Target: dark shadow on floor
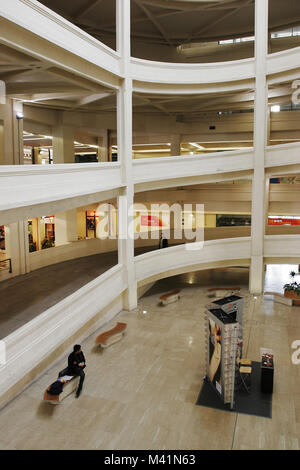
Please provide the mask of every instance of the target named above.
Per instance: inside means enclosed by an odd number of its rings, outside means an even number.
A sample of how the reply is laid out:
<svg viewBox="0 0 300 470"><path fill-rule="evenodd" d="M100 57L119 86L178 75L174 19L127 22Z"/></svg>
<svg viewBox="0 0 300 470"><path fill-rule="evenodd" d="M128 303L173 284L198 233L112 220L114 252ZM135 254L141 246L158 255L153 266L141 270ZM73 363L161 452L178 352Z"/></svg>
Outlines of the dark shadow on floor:
<svg viewBox="0 0 300 470"><path fill-rule="evenodd" d="M252 362L251 387L250 394L241 389L235 392L235 405L233 409L231 409L223 403L217 392L208 381L204 381L201 391L197 400L196 405L203 406L220 410L250 415L267 418L272 418L272 394L266 393L262 393L260 389L261 365L259 362Z"/></svg>
<svg viewBox="0 0 300 470"><path fill-rule="evenodd" d="M151 289L144 294L144 297L165 293L174 289L185 289L197 287L214 287L214 283L217 287L221 286L226 288L227 287L239 286L248 289L249 281L249 268L236 268L222 268L205 270L182 274L159 280L153 285Z"/></svg>

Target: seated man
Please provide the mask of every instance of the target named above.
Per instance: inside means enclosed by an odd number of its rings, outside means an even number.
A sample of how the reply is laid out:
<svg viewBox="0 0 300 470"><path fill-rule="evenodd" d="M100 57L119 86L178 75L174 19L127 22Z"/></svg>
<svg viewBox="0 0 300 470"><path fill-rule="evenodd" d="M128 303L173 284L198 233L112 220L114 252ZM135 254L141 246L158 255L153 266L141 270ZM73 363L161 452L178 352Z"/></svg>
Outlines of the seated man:
<svg viewBox="0 0 300 470"><path fill-rule="evenodd" d="M80 380L77 392L76 393L76 399L80 396L82 389L83 383L85 378L85 374L83 370L86 366L85 358L80 345L75 345L73 348L73 352L69 355L68 360L68 367L59 373L59 377L66 375L72 375L79 376Z"/></svg>

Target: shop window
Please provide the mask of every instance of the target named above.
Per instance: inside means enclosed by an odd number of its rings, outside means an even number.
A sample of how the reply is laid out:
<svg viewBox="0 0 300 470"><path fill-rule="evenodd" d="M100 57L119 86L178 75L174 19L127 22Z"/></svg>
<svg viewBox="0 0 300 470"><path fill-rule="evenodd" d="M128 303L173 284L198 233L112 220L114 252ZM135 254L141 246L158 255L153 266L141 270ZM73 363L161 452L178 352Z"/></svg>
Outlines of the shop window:
<svg viewBox="0 0 300 470"><path fill-rule="evenodd" d="M37 251L37 244L33 239L33 225L32 221L28 221L28 228L29 246L29 252L31 253Z"/></svg>
<svg viewBox="0 0 300 470"><path fill-rule="evenodd" d="M0 226L0 250L5 250L5 228L4 226Z"/></svg>
<svg viewBox="0 0 300 470"><path fill-rule="evenodd" d="M96 215L96 211L87 211L86 214L86 237L89 238L97 238L97 226L99 222L99 216Z"/></svg>
<svg viewBox="0 0 300 470"><path fill-rule="evenodd" d="M42 219L45 225L45 237L41 243L41 247L42 249L46 249L51 248L55 246L55 229L54 220L55 220L54 216L50 216L48 217L43 217Z"/></svg>
<svg viewBox="0 0 300 470"><path fill-rule="evenodd" d="M78 154L76 155L75 156L75 163L91 163L98 162L98 158L97 154Z"/></svg>
<svg viewBox="0 0 300 470"><path fill-rule="evenodd" d="M249 215L227 215L221 214L223 215L217 215L216 220L216 225L217 227L236 226L251 226L251 216Z"/></svg>

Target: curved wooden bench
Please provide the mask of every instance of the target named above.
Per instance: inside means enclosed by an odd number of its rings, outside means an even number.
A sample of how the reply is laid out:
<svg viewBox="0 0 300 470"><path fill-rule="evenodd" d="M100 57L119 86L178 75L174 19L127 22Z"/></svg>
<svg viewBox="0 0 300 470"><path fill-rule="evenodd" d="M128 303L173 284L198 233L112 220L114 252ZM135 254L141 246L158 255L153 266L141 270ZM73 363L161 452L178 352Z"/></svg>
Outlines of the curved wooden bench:
<svg viewBox="0 0 300 470"><path fill-rule="evenodd" d="M70 380L65 382L62 393L58 395L53 395L48 393L49 387L51 386L48 387L44 394L43 401L52 404L56 405L61 403L64 399L65 398L77 390L79 382L79 377L77 376L72 376L74 377Z"/></svg>
<svg viewBox="0 0 300 470"><path fill-rule="evenodd" d="M99 335L96 339L96 344L99 344L102 348L106 348L120 340L124 334L127 327L127 323L118 322L116 326L112 329Z"/></svg>
<svg viewBox="0 0 300 470"><path fill-rule="evenodd" d="M176 289L171 292L168 293L161 296L160 297L161 303L164 305L166 305L173 302L177 301L179 298L179 296L180 290Z"/></svg>

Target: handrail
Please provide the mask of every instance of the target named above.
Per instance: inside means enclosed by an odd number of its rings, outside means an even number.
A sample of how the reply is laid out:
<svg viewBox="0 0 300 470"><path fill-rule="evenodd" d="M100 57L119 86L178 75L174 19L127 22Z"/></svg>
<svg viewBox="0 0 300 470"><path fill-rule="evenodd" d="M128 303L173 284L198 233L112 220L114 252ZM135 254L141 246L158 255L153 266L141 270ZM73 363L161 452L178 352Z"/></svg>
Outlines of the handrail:
<svg viewBox="0 0 300 470"><path fill-rule="evenodd" d="M9 273L12 273L12 261L10 257L9 259L3 260L0 261L0 268L2 263L7 263L8 261L9 265Z"/></svg>

